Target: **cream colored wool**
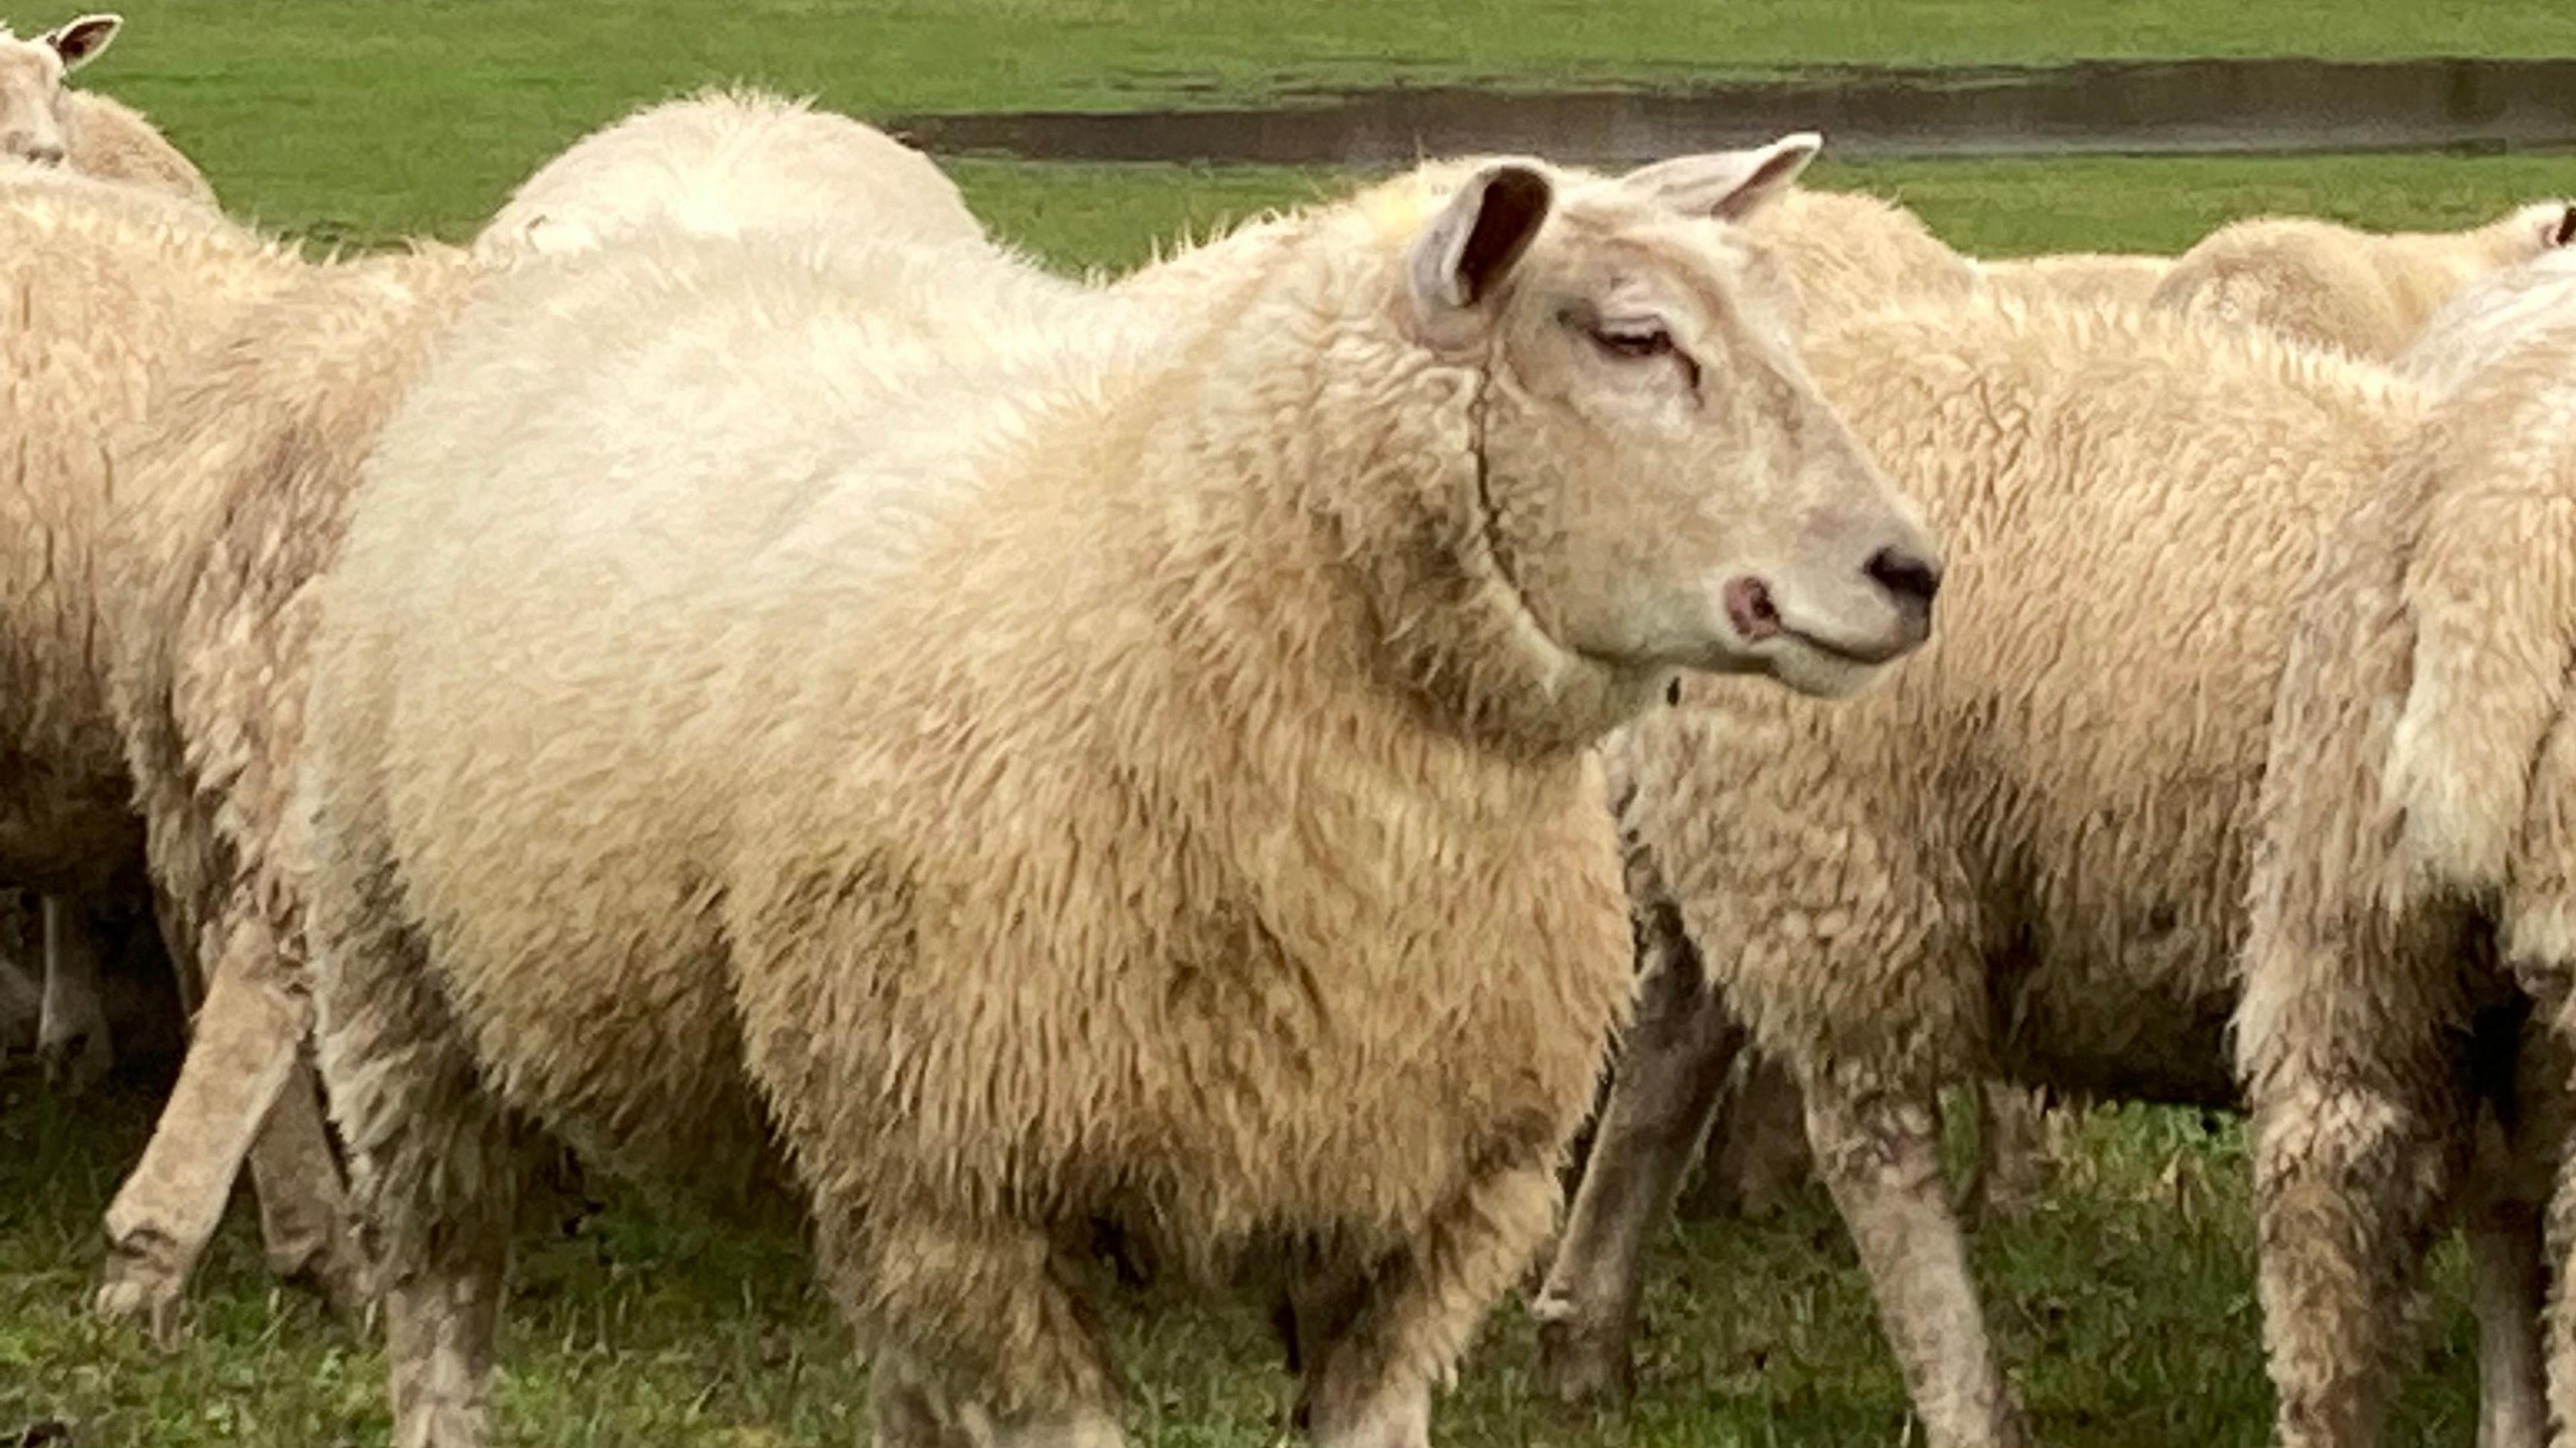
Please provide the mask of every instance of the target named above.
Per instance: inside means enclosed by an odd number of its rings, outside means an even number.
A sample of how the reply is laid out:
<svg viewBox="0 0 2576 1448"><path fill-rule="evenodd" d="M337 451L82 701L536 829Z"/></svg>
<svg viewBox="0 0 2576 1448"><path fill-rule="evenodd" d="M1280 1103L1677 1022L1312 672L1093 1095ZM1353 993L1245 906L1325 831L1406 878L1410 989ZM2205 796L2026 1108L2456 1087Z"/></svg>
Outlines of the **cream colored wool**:
<svg viewBox="0 0 2576 1448"><path fill-rule="evenodd" d="M2576 206L2560 200L2530 204L2474 230L2430 233L2368 233L2312 218L2258 218L2223 226L2183 255L2153 294L2152 305L2226 325L2260 325L2310 345L2340 349L2359 357L2387 361L2403 351L2450 297L2483 276L2521 264L2567 241L2576 222Z"/></svg>
<svg viewBox="0 0 2576 1448"><path fill-rule="evenodd" d="M1870 450L1922 498L1955 554L1937 639L1884 690L1834 711L1712 680L1621 733L1615 769L1634 783L1624 819L1651 855L1714 987L1801 1079L1822 1174L1855 1237L1929 1442L1944 1448L2028 1441L1987 1338L1936 1158L1936 1092L1987 1075L2110 1097L2229 1105L2236 1099L2221 1031L2231 1014L2270 704L2317 540L2403 449L2421 399L2377 369L2250 331L2212 329L2141 309L1985 303L1866 316L1810 344L1812 372ZM1566 1334L1623 1342L1634 1212L1603 1202L1592 1240L1571 1232L1537 1311ZM2521 1323L2526 1351L2490 1383L2507 1419L2538 1395L2529 1301L2500 1293L2481 1304L2502 1333Z"/></svg>
<svg viewBox="0 0 2576 1448"><path fill-rule="evenodd" d="M711 235L728 235L747 225L763 227L868 225L878 235L900 235L927 242L983 243L985 234L952 182L929 158L856 120L763 92L720 87L648 108L585 137L526 179L484 229L481 247L525 245L547 252L587 249L616 232L665 226Z"/></svg>
<svg viewBox="0 0 2576 1448"><path fill-rule="evenodd" d="M2064 253L1982 261L1977 265L1983 287L1993 296L2016 296L2028 302L2108 303L2146 305L2176 263L2173 257L2140 254Z"/></svg>
<svg viewBox="0 0 2576 1448"><path fill-rule="evenodd" d="M1747 233L1778 253L1789 267L1807 303L1808 325L1821 329L1856 311L1911 299L1963 299L1977 287L1977 266L1938 239L1913 212L1892 202L1863 194L1800 188L1747 220Z"/></svg>
<svg viewBox="0 0 2576 1448"><path fill-rule="evenodd" d="M286 790L300 746L313 579L337 553L347 496L383 422L469 294L532 250L566 253L663 230L727 235L752 228L815 227L944 241L960 236L954 188L928 164L888 164L885 138L850 120L745 90L658 104L569 148L520 190L543 205L544 226L532 237L529 211L505 209L466 252L444 247L313 269L177 374L121 460L148 504L123 515L129 575L115 629L115 700L151 841L153 877L210 988L189 1057L152 1141L107 1214L110 1260L98 1303L110 1317L143 1316L166 1335L248 1150L268 1207L336 1233L342 1208L338 1173L325 1150L287 1159L275 1136L320 1142L298 1126L312 1088L294 1063L309 1030L300 892L290 875Z"/></svg>
<svg viewBox="0 0 2576 1448"><path fill-rule="evenodd" d="M384 433L324 597L303 788L316 829L313 933L333 1103L396 1258L388 1305L400 1445L479 1443L509 1191L505 1115L544 1124L606 1162L704 1175L774 1125L811 1193L823 1276L877 1360L880 1443L980 1428L1001 1443L1113 1443L1110 1378L1063 1267L1106 1219L1173 1267L1282 1280L1300 1312L1310 1427L1327 1444L1424 1444L1429 1390L1552 1225L1555 1165L1630 987L1626 913L1591 741L1660 693L1677 662L1768 670L1812 688L1851 688L1871 670L1783 634L1756 640L1714 613L1723 580L1760 566L1783 622L1880 659L1919 637L1920 613L1863 572L1925 548L1909 512L1812 397L1777 318L1791 303L1762 254L1622 183L1567 184L1521 162L1439 189L1408 179L1228 238L1197 306L987 305L944 255L816 239L637 240L587 267L530 267L477 301ZM1649 320L1707 366L1586 336Z"/></svg>
<svg viewBox="0 0 2576 1448"><path fill-rule="evenodd" d="M2495 274L2461 291L2427 326L2392 366L2436 395L2447 393L2537 331L2559 327L2576 318L2576 248L2558 247L2520 266Z"/></svg>
<svg viewBox="0 0 2576 1448"><path fill-rule="evenodd" d="M2576 323L2538 331L2458 384L2329 542L2304 606L2275 716L2238 1039L2253 1106L2266 1335L2286 1446L2377 1444L2388 1370L2437 1206L2470 1159L2495 1153L2545 1174L2566 1129L2576 852L2564 680L2576 625L2576 379L2566 366ZM2557 1422L2576 1422L2576 1302L2562 1287L2551 1295L2549 1393ZM2515 1137L2473 1139L2477 1094L2501 1081L2524 1093ZM2576 1205L2563 1164L2552 1213L2563 1224ZM2527 1264L2528 1290L2537 1294L2545 1271L2537 1257Z"/></svg>
<svg viewBox="0 0 2576 1448"><path fill-rule="evenodd" d="M102 180L129 184L213 209L216 197L200 172L138 112L101 94L67 89L66 75L95 59L119 33L123 20L115 15L86 15L31 39L20 39L0 24L0 156L40 165L60 165Z"/></svg>

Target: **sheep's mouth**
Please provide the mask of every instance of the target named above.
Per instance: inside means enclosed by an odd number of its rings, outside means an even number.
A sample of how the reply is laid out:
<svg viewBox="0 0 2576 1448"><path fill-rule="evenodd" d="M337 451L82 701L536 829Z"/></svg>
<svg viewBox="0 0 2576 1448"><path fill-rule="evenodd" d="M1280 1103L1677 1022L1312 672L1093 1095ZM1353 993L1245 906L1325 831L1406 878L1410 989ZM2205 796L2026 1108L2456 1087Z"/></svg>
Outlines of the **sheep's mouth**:
<svg viewBox="0 0 2576 1448"><path fill-rule="evenodd" d="M1841 661L1868 667L1877 667L1894 661L1912 650L1920 640L1899 637L1879 645L1855 645L1843 643L1785 623L1780 630L1780 637L1792 639L1811 650Z"/></svg>

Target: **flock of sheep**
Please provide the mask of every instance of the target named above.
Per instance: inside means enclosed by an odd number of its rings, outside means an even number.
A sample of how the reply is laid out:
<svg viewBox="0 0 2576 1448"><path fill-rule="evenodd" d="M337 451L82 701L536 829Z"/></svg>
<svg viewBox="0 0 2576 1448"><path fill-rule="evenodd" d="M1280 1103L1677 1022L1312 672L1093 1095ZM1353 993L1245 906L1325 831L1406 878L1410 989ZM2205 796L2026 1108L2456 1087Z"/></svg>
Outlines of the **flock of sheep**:
<svg viewBox="0 0 2576 1448"><path fill-rule="evenodd" d="M100 1064L100 924L147 896L193 1009L192 1042L160 1127L111 1208L101 1310L167 1331L237 1173L250 1168L273 1266L383 1311L402 1448L483 1444L513 1204L544 1141L647 1179L800 1193L824 1280L871 1358L879 1442L1101 1448L1121 1439L1081 1263L1100 1250L1275 1301L1306 1431L1331 1448L1424 1448L1433 1390L1545 1249L1540 1378L1572 1398L1626 1391L1642 1249L1733 1089L1724 1139L1791 1110L1851 1232L1931 1444L2029 1442L1989 1339L1936 1153L1941 1092L1980 1089L2007 1155L2050 1092L2251 1110L2267 1345L2282 1445L2371 1445L2424 1251L2462 1228L2476 1257L2484 1448L2576 1442L2576 1298L2547 1293L2576 1193L2562 1166L2576 932L2576 207L2548 201L2464 234L2379 236L2300 219L2233 224L2184 255L1972 261L1885 201L1797 188L1814 136L1603 175L1514 157L1444 161L1104 280L1051 276L989 239L936 165L855 121L746 92L645 109L537 171L470 245L321 261L225 218L201 178L134 113L62 83L118 26L97 15L0 46L0 424L16 479L0 508L0 880L41 897L43 980L0 971L0 1019L75 1074ZM1579 1193L1559 1230L1565 1157L1591 1119Z"/></svg>

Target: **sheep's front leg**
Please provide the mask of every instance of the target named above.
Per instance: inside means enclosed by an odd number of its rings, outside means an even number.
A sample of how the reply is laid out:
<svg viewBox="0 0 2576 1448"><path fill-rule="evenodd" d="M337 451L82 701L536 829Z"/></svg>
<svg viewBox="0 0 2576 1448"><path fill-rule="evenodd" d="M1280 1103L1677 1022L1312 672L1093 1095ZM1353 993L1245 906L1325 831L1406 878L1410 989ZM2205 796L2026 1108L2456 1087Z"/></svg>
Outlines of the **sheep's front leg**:
<svg viewBox="0 0 2576 1448"><path fill-rule="evenodd" d="M1432 1389L1450 1380L1456 1362L1487 1311L1511 1289L1552 1228L1560 1198L1556 1175L1543 1158L1496 1170L1464 1189L1410 1246L1346 1279L1356 1285L1321 1327L1300 1330L1319 1344L1303 1366L1301 1414L1319 1448L1427 1448Z"/></svg>
<svg viewBox="0 0 2576 1448"><path fill-rule="evenodd" d="M2030 1439L1991 1348L1966 1256L1965 1242L1939 1167L1937 1111L1931 1099L1849 1098L1810 1086L1807 1102L1809 1132L1817 1166L1846 1224L1870 1280L1881 1322L1897 1355L1930 1448L2022 1448Z"/></svg>
<svg viewBox="0 0 2576 1448"><path fill-rule="evenodd" d="M2025 1216L2049 1183L2063 1123L2039 1093L2006 1080L1989 1077L1979 1082L1980 1125L1976 1164L1964 1198L1963 1213L1970 1222L1982 1223L1990 1219L2014 1221Z"/></svg>
<svg viewBox="0 0 2576 1448"><path fill-rule="evenodd" d="M114 1064L95 940L77 905L48 894L40 903L45 971L37 1047L48 1079L69 1094L81 1093L104 1078Z"/></svg>
<svg viewBox="0 0 2576 1448"><path fill-rule="evenodd" d="M1565 1234L1532 1311L1539 1324L1536 1375L1544 1389L1569 1402L1633 1392L1632 1348L1646 1239L1670 1211L1679 1183L1704 1138L1722 1087L1746 1035L1708 984L1701 963L1669 907L1640 913L1645 964L1637 1016L1627 1035Z"/></svg>
<svg viewBox="0 0 2576 1448"><path fill-rule="evenodd" d="M821 1276L872 1360L874 1441L878 1448L1119 1448L1114 1379L1078 1293L1078 1271L1046 1232L1031 1224L961 1209L889 1211L886 1204L835 1198L828 1188L816 1200L815 1237Z"/></svg>
<svg viewBox="0 0 2576 1448"><path fill-rule="evenodd" d="M308 997L286 977L272 936L235 916L207 934L220 945L209 965L209 993L196 1018L182 1070L140 1161L106 1213L109 1259L96 1307L108 1319L142 1318L163 1341L170 1339L186 1283L216 1228L246 1155L252 1154L272 1268L287 1276L309 1271L338 1306L352 1306L364 1296L340 1181L320 1120L317 1087L298 1057L313 1018Z"/></svg>

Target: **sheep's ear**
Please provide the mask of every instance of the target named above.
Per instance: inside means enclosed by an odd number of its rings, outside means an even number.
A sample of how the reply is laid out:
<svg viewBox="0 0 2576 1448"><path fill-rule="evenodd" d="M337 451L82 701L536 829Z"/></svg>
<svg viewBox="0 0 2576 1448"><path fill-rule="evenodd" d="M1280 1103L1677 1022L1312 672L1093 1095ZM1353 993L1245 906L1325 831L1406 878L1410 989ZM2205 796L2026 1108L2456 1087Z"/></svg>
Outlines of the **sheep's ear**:
<svg viewBox="0 0 2576 1448"><path fill-rule="evenodd" d="M1523 164L1504 163L1485 168L1474 175L1413 241L1408 260L1409 289L1422 316L1432 318L1474 306L1491 296L1526 252L1547 217L1553 202L1553 187L1543 172Z"/></svg>
<svg viewBox="0 0 2576 1448"><path fill-rule="evenodd" d="M1823 141L1818 133L1804 132L1787 135L1761 147L1672 158L1627 172L1621 181L1680 212L1741 221L1784 193L1820 152Z"/></svg>
<svg viewBox="0 0 2576 1448"><path fill-rule="evenodd" d="M107 48L121 28L123 21L119 14L106 13L80 16L46 33L41 40L53 49L62 61L66 72L75 70L93 60Z"/></svg>

